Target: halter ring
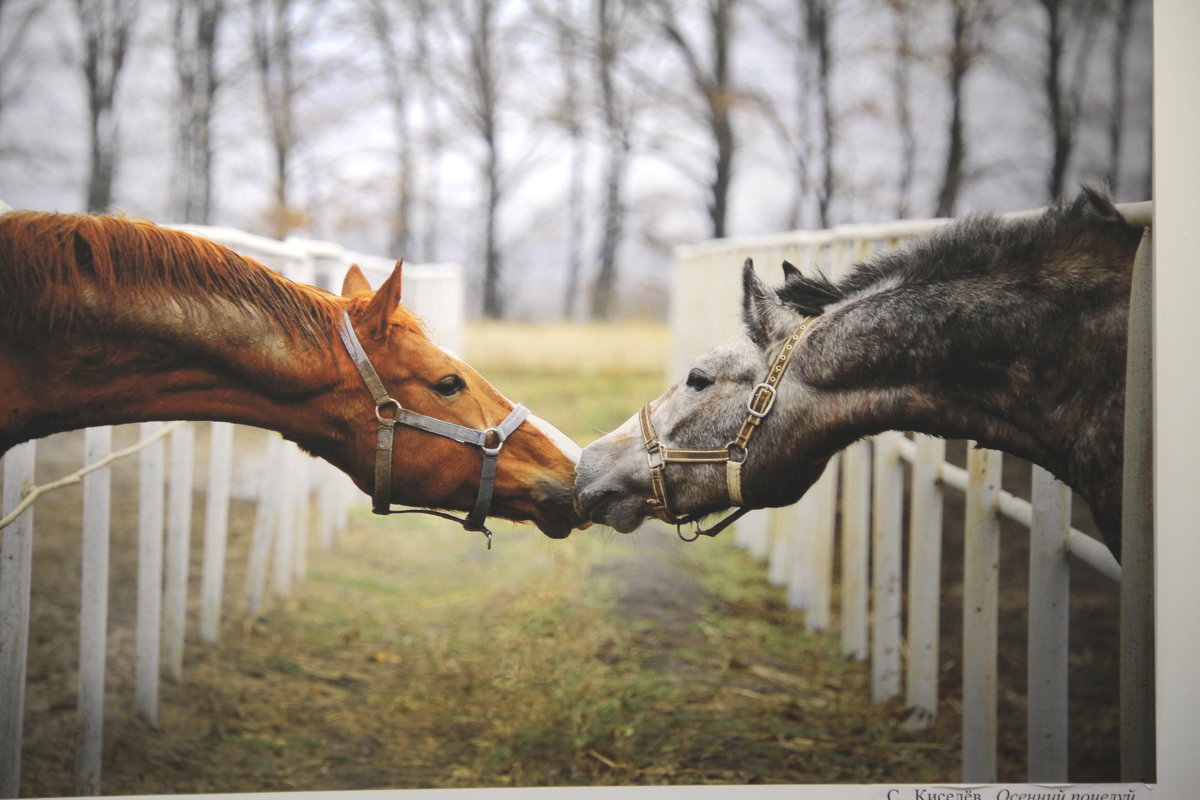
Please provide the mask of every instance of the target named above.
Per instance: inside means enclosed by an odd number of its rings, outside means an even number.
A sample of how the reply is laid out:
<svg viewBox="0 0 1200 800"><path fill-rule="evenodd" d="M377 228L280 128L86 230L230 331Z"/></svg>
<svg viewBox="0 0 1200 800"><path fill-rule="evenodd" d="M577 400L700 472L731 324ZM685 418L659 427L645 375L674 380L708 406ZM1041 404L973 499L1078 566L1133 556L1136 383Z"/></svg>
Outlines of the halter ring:
<svg viewBox="0 0 1200 800"><path fill-rule="evenodd" d="M506 439L505 434L495 426L484 430L484 442L481 446L483 453L488 456L498 456L499 453ZM489 448L486 444L488 437L493 434L496 436L496 444L494 448Z"/></svg>
<svg viewBox="0 0 1200 800"><path fill-rule="evenodd" d="M381 412L384 408L391 407L394 409L397 415L403 408L399 401L390 397L377 401L375 412L377 419L380 423L392 422L396 422L396 417L384 417Z"/></svg>

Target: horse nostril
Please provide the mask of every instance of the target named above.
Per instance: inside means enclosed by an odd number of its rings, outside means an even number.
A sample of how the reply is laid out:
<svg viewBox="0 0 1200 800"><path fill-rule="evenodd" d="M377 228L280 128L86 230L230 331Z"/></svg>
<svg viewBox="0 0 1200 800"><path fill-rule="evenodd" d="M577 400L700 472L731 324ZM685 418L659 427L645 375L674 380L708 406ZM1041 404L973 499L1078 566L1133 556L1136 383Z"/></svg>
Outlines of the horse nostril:
<svg viewBox="0 0 1200 800"><path fill-rule="evenodd" d="M590 519L590 512L600 504L606 494L613 494L611 490L596 489L595 487L577 491L574 497L574 505L576 513L580 518L586 520Z"/></svg>

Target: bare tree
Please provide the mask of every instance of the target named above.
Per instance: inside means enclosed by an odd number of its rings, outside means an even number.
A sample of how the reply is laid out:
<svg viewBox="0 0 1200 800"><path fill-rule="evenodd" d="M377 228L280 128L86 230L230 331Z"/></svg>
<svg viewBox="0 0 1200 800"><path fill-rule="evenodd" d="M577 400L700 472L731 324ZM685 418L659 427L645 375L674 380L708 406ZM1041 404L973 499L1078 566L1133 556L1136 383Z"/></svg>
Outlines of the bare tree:
<svg viewBox="0 0 1200 800"><path fill-rule="evenodd" d="M995 4L984 0L951 0L951 36L947 59L947 86L950 104L945 157L934 217L953 217L965 179L967 151L964 129L968 96L966 85L968 75L983 53L992 27L997 18Z"/></svg>
<svg viewBox="0 0 1200 800"><path fill-rule="evenodd" d="M216 58L219 28L225 7L224 0L175 0L173 17L174 27L173 41L178 92L177 166L179 178L176 184L178 212L185 221L206 224L210 222L212 214L212 172L214 153L212 126L215 99L219 86Z"/></svg>
<svg viewBox="0 0 1200 800"><path fill-rule="evenodd" d="M1098 23L1105 10L1103 5L1077 0L1036 0L1044 14L1046 58L1042 81L1046 99L1047 120L1050 128L1052 144L1050 168L1047 189L1050 201L1060 198L1065 188L1067 173L1077 140L1077 132L1083 117L1083 95L1087 80L1087 64ZM1073 65L1067 62L1073 52Z"/></svg>
<svg viewBox="0 0 1200 800"><path fill-rule="evenodd" d="M461 45L458 51L443 40L446 59L441 62L448 83L442 84L441 92L451 103L477 149L476 166L483 195L483 315L497 319L504 315L503 256L500 241L500 213L507 197L528 173L536 147L536 139L525 136L525 145L505 149L507 144L516 140L505 126L507 120L529 121L528 115L522 118L508 95L523 85L517 70L521 36L526 29L527 17L495 0L458 0L445 6L443 20L449 23L442 33L447 40L455 36Z"/></svg>
<svg viewBox="0 0 1200 800"><path fill-rule="evenodd" d="M573 317L578 297L583 264L586 203L585 169L587 164L586 118L590 102L584 93L585 40L588 33L574 3L544 3L536 0L531 4L535 17L548 27L553 59L561 74L561 89L548 112L551 122L566 134L568 151L568 181L566 193L567 245L563 302L564 314L569 319Z"/></svg>
<svg viewBox="0 0 1200 800"><path fill-rule="evenodd" d="M617 82L617 68L624 41L623 30L619 16L622 8L619 0L596 0L594 8L596 32L593 59L595 79L598 84L603 135L605 144L603 226L598 258L599 266L593 286L591 307L592 317L605 320L611 316L616 296L618 252L623 238L626 212L625 186L631 153L632 108L621 95Z"/></svg>
<svg viewBox="0 0 1200 800"><path fill-rule="evenodd" d="M804 40L815 66L814 74L821 133L820 151L821 181L817 189L818 222L821 228L828 228L831 222L831 208L837 184L837 176L834 158L835 153L834 146L838 136L836 115L834 111L832 85L834 63L832 33L834 17L833 4L828 0L798 0L804 31Z"/></svg>
<svg viewBox="0 0 1200 800"><path fill-rule="evenodd" d="M1109 155L1106 181L1113 196L1119 196L1120 160L1122 150L1126 100L1125 84L1126 80L1126 56L1131 35L1133 12L1136 0L1116 0L1116 12L1114 16L1114 32L1111 64L1112 100L1110 108L1108 133Z"/></svg>
<svg viewBox="0 0 1200 800"><path fill-rule="evenodd" d="M38 16L45 7L43 3L35 1L26 3L23 8L19 2L14 3L10 0L0 0L0 118L3 118L5 109L29 84L28 77L19 74L18 59L25 34Z"/></svg>
<svg viewBox="0 0 1200 800"><path fill-rule="evenodd" d="M689 35L680 15L680 10L672 0L652 0L656 22L667 40L681 56L691 85L701 101L703 118L713 145L713 160L709 183L708 208L712 237L725 237L730 193L734 172L734 163L737 146L733 122L733 113L737 95L732 72L732 52L737 30L734 12L740 0L706 0L701 18L705 40L699 42Z"/></svg>
<svg viewBox="0 0 1200 800"><path fill-rule="evenodd" d="M885 0L892 13L892 25L895 50L895 63L892 72L892 85L895 98L896 121L900 145L899 173L897 183L897 201L895 214L900 220L910 215L910 197L914 177L917 153L917 144L912 115L912 70L916 52L913 34L916 10L912 0Z"/></svg>
<svg viewBox="0 0 1200 800"><path fill-rule="evenodd" d="M436 27L432 22L434 0L415 0L412 4L416 17L414 43L415 48L413 65L417 80L427 88L420 98L421 117L423 121L421 136L423 162L433 166L422 175L421 189L423 216L420 243L422 258L437 261L441 236L440 232L442 196L442 182L441 171L435 167L447 144L448 136L446 131L445 110L439 101L434 54L437 48Z"/></svg>
<svg viewBox="0 0 1200 800"><path fill-rule="evenodd" d="M386 97L391 109L396 146L396 192L395 205L391 220L391 250L397 254L408 254L411 234L414 140L415 136L410 117L414 97L410 53L416 44L407 38L417 27L417 14L405 14L412 8L382 0L368 0L366 11L372 34L380 49ZM403 44L396 40L405 37Z"/></svg>
<svg viewBox="0 0 1200 800"><path fill-rule="evenodd" d="M433 0L362 0L365 18L382 61L384 97L390 107L395 143L395 198L390 223L392 252L423 260L437 260L440 247L441 190L442 178L438 163L447 145L444 103L440 98L461 94L461 82L444 77L438 58L444 34L437 25L437 2Z"/></svg>
<svg viewBox="0 0 1200 800"><path fill-rule="evenodd" d="M816 100L812 85L813 61L807 47L801 3L796 1L793 5L795 26L783 21L776 7L764 4L751 5L750 9L759 29L751 35L764 37L765 41L776 41L787 56L792 82L772 81L770 85L746 88L744 94L766 125L762 129L774 135L792 170L789 186L791 198L782 224L791 230L804 226L804 211L812 193L812 181L814 138L810 129L813 116L810 108ZM789 92L786 99L770 91L785 86Z"/></svg>
<svg viewBox="0 0 1200 800"><path fill-rule="evenodd" d="M316 4L305 6L295 0L249 0L249 24L253 63L267 120L272 157L273 207L268 211L267 222L271 235L281 239L291 231L306 224L305 216L293 196L293 165L302 136L295 119L302 85L298 62L301 40L313 27Z"/></svg>
<svg viewBox="0 0 1200 800"><path fill-rule="evenodd" d="M484 265L483 312L486 317L501 318L504 311L504 299L501 289L502 257L498 242L498 216L505 188L503 179L499 111L500 113L501 72L495 0L468 0L459 21L466 26L467 46L467 94L463 99L467 107L467 118L482 143L484 151L480 171L484 186Z"/></svg>
<svg viewBox="0 0 1200 800"><path fill-rule="evenodd" d="M74 4L83 38L83 59L82 66L88 97L90 154L88 182L86 192L86 207L92 211L102 210L111 204L119 143L119 129L116 111L116 97L121 75L130 48L132 31L139 12L139 0L75 0Z"/></svg>

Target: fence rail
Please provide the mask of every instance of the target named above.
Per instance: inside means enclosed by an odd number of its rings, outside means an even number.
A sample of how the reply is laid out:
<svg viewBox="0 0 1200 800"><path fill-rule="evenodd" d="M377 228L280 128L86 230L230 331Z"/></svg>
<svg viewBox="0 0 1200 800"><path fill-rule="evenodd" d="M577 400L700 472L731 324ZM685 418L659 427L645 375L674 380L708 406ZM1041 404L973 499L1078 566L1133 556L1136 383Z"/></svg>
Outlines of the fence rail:
<svg viewBox="0 0 1200 800"><path fill-rule="evenodd" d="M804 610L806 627L824 631L831 623L834 545L841 539L840 633L844 655L870 660L873 702L899 697L903 688L911 729L928 727L938 713L938 625L943 493L949 489L965 493L962 779L976 783L996 780L997 520L1004 515L1031 530L1027 770L1029 781L1067 781L1067 656L1070 560L1088 566L1121 585L1122 780L1153 781L1153 669L1152 530L1148 511L1123 527L1124 571L1104 544L1069 525L1070 492L1045 471L1034 466L1031 499L1019 498L999 489L1001 454L971 447L966 470L945 461L944 442L927 436L889 432L854 444L834 457L817 483L792 507L752 513L737 523L735 539L757 556L768 560L768 579L786 586L789 606ZM697 354L740 332L740 263L749 256L768 281L784 259L807 271L817 266L836 279L874 251L893 248L944 225L948 220L919 220L713 241L677 249L672 272L670 323L672 342L668 381L677 380ZM1149 501L1149 397L1127 404L1126 448L1140 448L1143 485L1134 492L1127 477L1126 508L1146 508ZM1147 228L1134 277L1149 285L1151 203L1119 206L1129 225ZM1137 310L1137 287L1130 323L1132 363L1148 371L1149 305ZM905 462L909 465L907 609L901 614ZM1129 376L1130 391L1149 391L1149 371Z"/></svg>
<svg viewBox="0 0 1200 800"><path fill-rule="evenodd" d="M0 797L19 796L35 509L55 489L83 483L81 614L78 711L81 727L77 757L77 794L100 794L107 616L110 470L117 461L138 457L138 556L135 685L135 709L152 726L158 726L159 675L178 681L183 675L193 492L197 492L195 431L201 423L149 423L138 426L138 442L113 452L111 427L86 429L84 467L60 478L35 486L36 440L16 446L3 457L0 525ZM344 475L271 433L259 458L259 485L248 494L257 504L246 586L240 587L249 613L256 613L266 601L269 570L271 593L285 597L306 571L310 516L316 519L315 543L324 550L332 546L336 532L346 525L351 506L365 499ZM216 421L209 425L200 611L196 624L201 641L215 643L219 635L230 502L233 496L235 425ZM393 269L392 260L348 251L335 244L300 240L276 241L231 229L179 226L253 257L291 279L335 290L349 264L356 261L375 286ZM464 310L462 268L452 264L405 266L404 302L426 321L432 337L448 349L461 349Z"/></svg>

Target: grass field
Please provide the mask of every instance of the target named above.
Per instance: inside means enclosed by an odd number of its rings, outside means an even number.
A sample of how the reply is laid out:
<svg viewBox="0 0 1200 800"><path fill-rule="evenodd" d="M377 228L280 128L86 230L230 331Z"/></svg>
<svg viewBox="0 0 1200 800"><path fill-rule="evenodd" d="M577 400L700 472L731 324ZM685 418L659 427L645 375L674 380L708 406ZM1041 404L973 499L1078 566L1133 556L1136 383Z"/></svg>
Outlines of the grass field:
<svg viewBox="0 0 1200 800"><path fill-rule="evenodd" d="M330 553L312 553L309 578L255 619L245 615L241 581L253 516L249 503L234 504L223 634L216 647L189 640L184 682L164 684L161 726L153 731L132 712L134 508L115 505L104 792L118 794L385 788L736 783L925 782L958 780L959 743L953 698L931 731L906 732L901 704L870 705L866 665L842 659L834 636L805 632L801 615L786 608L782 590L765 583L764 570L724 536L687 545L662 526L649 526L627 537L596 527L553 542L531 527L498 523L493 551L479 537L439 520L373 517L362 508ZM654 325L536 326L476 324L467 331L466 356L502 390L584 443L616 425L662 389L666 331ZM74 638L77 630L78 492L67 491L46 508L39 505L23 795L71 795L74 752ZM1002 752L1002 780L1023 780L1018 744ZM127 464L114 478L118 494L128 496L134 468ZM199 580L199 536L194 536L193 582ZM202 495L194 528L202 531Z"/></svg>

